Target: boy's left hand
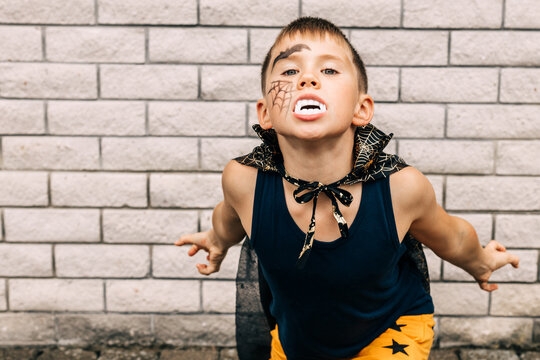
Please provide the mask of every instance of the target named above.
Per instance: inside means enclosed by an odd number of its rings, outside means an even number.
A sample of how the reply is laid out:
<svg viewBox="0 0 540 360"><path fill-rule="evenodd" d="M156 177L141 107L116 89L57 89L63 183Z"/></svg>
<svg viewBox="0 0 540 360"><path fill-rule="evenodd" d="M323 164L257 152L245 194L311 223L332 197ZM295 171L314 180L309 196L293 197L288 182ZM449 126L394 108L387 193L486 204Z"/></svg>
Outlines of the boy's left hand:
<svg viewBox="0 0 540 360"><path fill-rule="evenodd" d="M498 289L498 284L488 284L488 281L492 273L496 270L510 263L515 268L519 268L519 257L515 255L506 252L506 248L501 244L495 240L491 240L483 249L483 263L486 265L477 274L471 273L478 283L481 289L490 292Z"/></svg>

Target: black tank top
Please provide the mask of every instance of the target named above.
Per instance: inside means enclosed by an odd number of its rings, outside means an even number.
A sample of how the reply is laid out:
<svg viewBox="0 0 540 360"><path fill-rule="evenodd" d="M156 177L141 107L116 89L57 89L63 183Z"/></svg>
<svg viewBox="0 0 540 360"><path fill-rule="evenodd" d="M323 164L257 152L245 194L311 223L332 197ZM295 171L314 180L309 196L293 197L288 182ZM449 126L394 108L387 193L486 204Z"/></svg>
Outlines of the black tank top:
<svg viewBox="0 0 540 360"><path fill-rule="evenodd" d="M267 281L273 297L270 309L278 324L280 340L288 360L307 359L331 359L351 357L355 355L394 323L401 316L434 313L432 298L422 287L422 276L412 262L404 255L406 248L404 243L400 244L395 223L390 194L389 177L370 182L364 182L359 209L349 229L349 236L329 242L314 240L313 248L305 268L299 271L295 265L304 242L305 234L297 225L287 209L281 175L273 172L265 172L259 169L257 175L250 242L258 257L262 272Z"/></svg>

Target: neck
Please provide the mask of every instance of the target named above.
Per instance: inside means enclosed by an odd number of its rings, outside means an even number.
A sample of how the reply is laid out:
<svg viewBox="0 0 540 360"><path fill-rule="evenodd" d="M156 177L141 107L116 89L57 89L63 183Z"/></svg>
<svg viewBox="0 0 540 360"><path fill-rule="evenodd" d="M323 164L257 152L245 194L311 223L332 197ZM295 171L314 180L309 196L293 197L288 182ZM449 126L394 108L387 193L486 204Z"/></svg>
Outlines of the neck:
<svg viewBox="0 0 540 360"><path fill-rule="evenodd" d="M346 132L341 136L334 138L308 142L294 138L286 137L278 134L278 141L283 157L285 169L290 176L307 181L318 181L324 184L329 184L341 179L351 171L353 166L353 162L354 128L351 128L351 132Z"/></svg>

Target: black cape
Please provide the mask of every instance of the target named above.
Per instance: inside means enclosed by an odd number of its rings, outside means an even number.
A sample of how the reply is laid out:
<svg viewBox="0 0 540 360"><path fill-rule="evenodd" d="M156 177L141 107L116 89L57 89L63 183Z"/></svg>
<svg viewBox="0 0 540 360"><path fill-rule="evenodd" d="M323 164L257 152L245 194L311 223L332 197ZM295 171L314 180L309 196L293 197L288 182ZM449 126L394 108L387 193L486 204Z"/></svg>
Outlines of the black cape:
<svg viewBox="0 0 540 360"><path fill-rule="evenodd" d="M258 264L257 257L246 235L242 247L238 267L236 282L236 339L239 360L268 359L270 356L271 330L275 327L276 321L270 313L269 308L272 298L271 292ZM369 124L365 126L356 128L353 152L354 165L350 173L344 178L334 184L350 184L373 181L387 176L408 166L403 159L396 155L384 153L383 150L394 135L387 135L373 125ZM263 142L247 154L233 159L242 164L266 171L276 172L295 185L301 184L310 189L309 184L305 181L289 177L283 167L283 158L279 147L276 133L273 129L265 130L257 124L252 127ZM416 267L422 276L424 289L430 294L429 277L427 263L421 243L408 232L403 241L407 248L406 256ZM337 206L334 206L334 215L338 220L340 214ZM342 227L340 222L340 230L343 235ZM300 202L295 193L295 199ZM330 191L325 192L331 196Z"/></svg>

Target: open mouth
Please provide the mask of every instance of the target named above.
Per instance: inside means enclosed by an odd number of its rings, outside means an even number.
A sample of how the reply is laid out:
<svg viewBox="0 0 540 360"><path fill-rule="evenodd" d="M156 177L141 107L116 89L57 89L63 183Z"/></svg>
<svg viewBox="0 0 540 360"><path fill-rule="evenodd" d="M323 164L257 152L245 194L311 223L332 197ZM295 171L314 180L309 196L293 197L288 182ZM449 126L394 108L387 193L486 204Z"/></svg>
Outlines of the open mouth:
<svg viewBox="0 0 540 360"><path fill-rule="evenodd" d="M294 111L296 114L303 115L309 115L322 113L326 112L326 105L316 100L310 99L302 99L297 101Z"/></svg>

